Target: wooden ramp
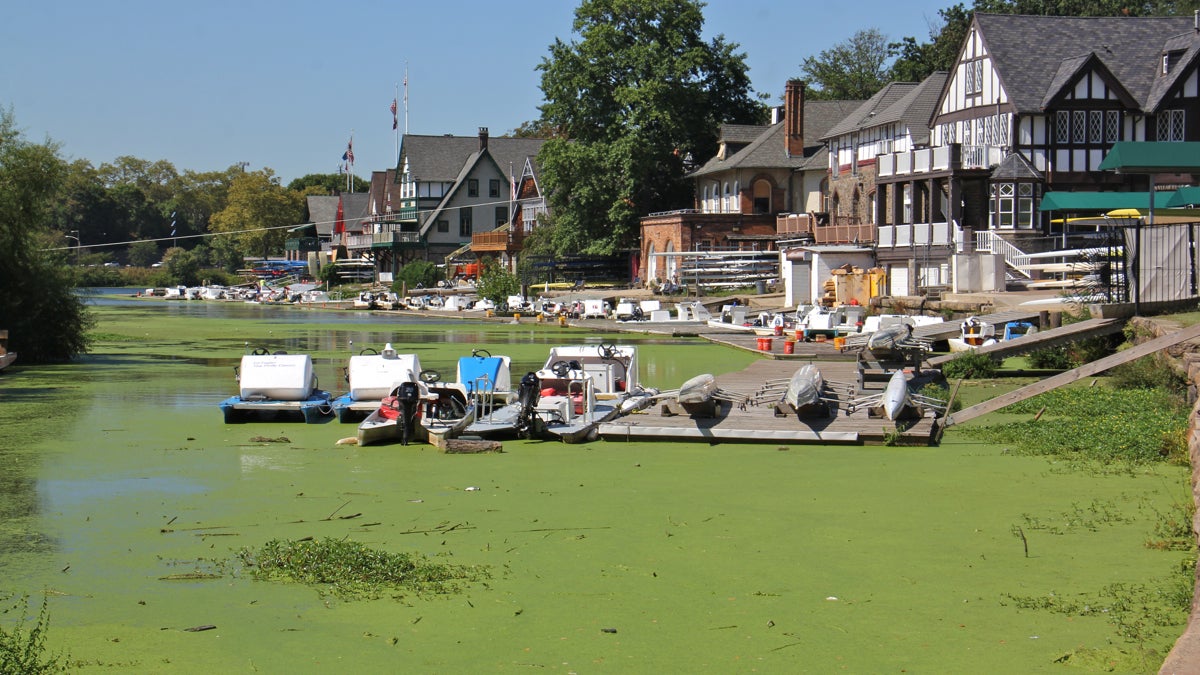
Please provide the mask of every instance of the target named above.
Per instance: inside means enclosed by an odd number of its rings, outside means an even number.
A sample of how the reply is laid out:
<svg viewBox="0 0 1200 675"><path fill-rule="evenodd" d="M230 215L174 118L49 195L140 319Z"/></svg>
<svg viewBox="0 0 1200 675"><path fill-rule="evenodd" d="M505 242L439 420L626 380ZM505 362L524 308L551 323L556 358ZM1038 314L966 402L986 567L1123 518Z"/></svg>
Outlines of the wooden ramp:
<svg viewBox="0 0 1200 675"><path fill-rule="evenodd" d="M1024 387L954 413L943 419L942 428L967 421L1039 394L1110 369L1115 366L1131 361L1183 342L1200 337L1200 324L1196 324L1175 333L1157 338L1074 369Z"/></svg>
<svg viewBox="0 0 1200 675"><path fill-rule="evenodd" d="M849 393L834 393L840 383L853 383L857 378L857 364L849 361L832 362L822 361L816 363L830 388L830 395L837 399L830 416L800 416L794 413L776 417L773 404L742 407L723 401L715 416L662 415L661 405L599 425L600 435L610 441L658 439L657 440L743 443L756 442L819 444L863 444L893 441L903 445L930 445L935 426L933 417L926 417L910 423L898 436L895 424L889 420L871 416L865 408L847 415L844 402L849 400ZM719 390L751 396L767 381L789 376L804 363L786 364L769 358L756 361L741 371L717 376Z"/></svg>
<svg viewBox="0 0 1200 675"><path fill-rule="evenodd" d="M1055 347L1094 337L1118 333L1123 329L1124 320L1109 318L1107 319L1090 319L1039 332L1008 341L999 341L993 344L979 347L974 350L976 354L985 354L999 362L1005 358L1035 351L1040 349ZM936 368L958 357L961 352L935 356L927 359L929 365Z"/></svg>

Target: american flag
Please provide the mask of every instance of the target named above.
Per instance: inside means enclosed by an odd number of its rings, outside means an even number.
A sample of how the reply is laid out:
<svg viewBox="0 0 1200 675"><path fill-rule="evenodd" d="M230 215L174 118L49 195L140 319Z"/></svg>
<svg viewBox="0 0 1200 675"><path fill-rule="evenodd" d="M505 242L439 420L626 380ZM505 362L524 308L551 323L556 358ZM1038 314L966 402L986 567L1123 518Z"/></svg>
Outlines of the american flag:
<svg viewBox="0 0 1200 675"><path fill-rule="evenodd" d="M354 156L352 146L353 142L351 138L348 144L347 150L343 153L342 160L347 162L351 165L355 164L354 163Z"/></svg>
<svg viewBox="0 0 1200 675"><path fill-rule="evenodd" d="M398 127L398 117L397 119L398 102L396 98L394 98L390 106L390 110L393 116L393 130L396 130Z"/></svg>

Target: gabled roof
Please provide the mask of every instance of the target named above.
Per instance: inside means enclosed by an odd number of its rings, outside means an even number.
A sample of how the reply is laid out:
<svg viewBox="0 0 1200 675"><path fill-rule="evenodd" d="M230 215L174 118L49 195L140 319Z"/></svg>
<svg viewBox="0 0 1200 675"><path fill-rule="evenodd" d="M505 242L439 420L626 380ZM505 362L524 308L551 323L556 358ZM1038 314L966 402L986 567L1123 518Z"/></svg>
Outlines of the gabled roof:
<svg viewBox="0 0 1200 675"><path fill-rule="evenodd" d="M1010 153L998 164L991 174L991 180L1006 180L1010 181L1021 180L1043 180L1043 176L1021 153Z"/></svg>
<svg viewBox="0 0 1200 675"><path fill-rule="evenodd" d="M423 182L451 182L460 174L464 165L472 155L479 151L479 136L437 136L405 134L402 141L399 165L402 168L406 159L413 179ZM541 139L490 137L488 141L488 151L508 177L510 163L514 172L520 172L524 166L526 158L536 156L545 140Z"/></svg>
<svg viewBox="0 0 1200 675"><path fill-rule="evenodd" d="M1178 35L1192 29L1192 17L1064 17L976 13L974 19L986 49L1011 102L1018 112L1041 112L1043 101L1058 91L1050 88L1056 83L1061 88L1072 65L1079 65L1090 55L1094 55L1123 86L1141 107L1146 105L1155 82L1166 37Z"/></svg>
<svg viewBox="0 0 1200 675"><path fill-rule="evenodd" d="M823 134L820 140L826 140L872 127L877 126L876 117L918 87L918 83L910 82L893 82L886 85L878 91L869 99L847 115L838 123Z"/></svg>
<svg viewBox="0 0 1200 675"><path fill-rule="evenodd" d="M1200 33L1194 30L1167 39L1162 52L1183 52L1170 72L1157 78L1154 83L1144 108L1148 112L1157 112L1167 95L1179 81L1183 74L1191 72L1200 58Z"/></svg>
<svg viewBox="0 0 1200 675"><path fill-rule="evenodd" d="M343 202L343 215L346 231L358 232L362 231L362 221L368 214L369 195L365 193L344 193L340 195L310 195L306 197L306 204L308 211L308 220L315 225L319 236L330 236L335 226L339 200Z"/></svg>
<svg viewBox="0 0 1200 675"><path fill-rule="evenodd" d="M696 177L734 169L759 169L776 168L803 169L817 166L825 169L824 145L818 142L830 127L859 105L862 101L810 100L804 103L803 135L806 140L803 156L787 156L785 140L785 121L764 127L751 127L744 125L722 125L722 132L731 127L737 127L732 131L737 135L755 128L759 130L758 136L746 146L724 159L715 156L690 175ZM818 164L818 154L821 158Z"/></svg>
<svg viewBox="0 0 1200 675"><path fill-rule="evenodd" d="M1090 52L1084 55L1068 58L1063 60L1047 88L1041 104L1041 108L1047 108L1052 106L1057 98L1067 93L1070 85L1086 72L1094 70L1103 78L1119 97L1123 105L1134 108L1139 107L1139 102L1135 100L1126 88L1108 68L1102 59L1094 52Z"/></svg>
<svg viewBox="0 0 1200 675"><path fill-rule="evenodd" d="M945 71L938 71L933 73L897 101L874 117L874 125L901 123L907 127L913 143L917 145L928 145L930 132L928 123L939 102L942 88L950 75Z"/></svg>
<svg viewBox="0 0 1200 675"><path fill-rule="evenodd" d="M454 184L452 188L446 192L438 204L424 221L421 226L420 231L423 235L434 225L444 211L449 208L458 194L464 187L468 178L474 171L477 166L484 162L490 162L503 174L508 175L506 171L500 167L491 153L490 147L486 150L478 150L471 155L463 165L459 173L453 180ZM524 162L522 162L519 170L515 164L512 172L517 173L524 168ZM512 175L507 178L512 181Z"/></svg>

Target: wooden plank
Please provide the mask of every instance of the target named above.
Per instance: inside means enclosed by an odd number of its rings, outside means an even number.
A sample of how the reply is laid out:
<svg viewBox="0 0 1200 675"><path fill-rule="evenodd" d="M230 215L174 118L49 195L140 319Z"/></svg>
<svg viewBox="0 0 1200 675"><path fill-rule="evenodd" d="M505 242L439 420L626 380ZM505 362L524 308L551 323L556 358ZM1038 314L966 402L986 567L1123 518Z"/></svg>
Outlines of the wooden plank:
<svg viewBox="0 0 1200 675"><path fill-rule="evenodd" d="M976 348L975 353L987 355L998 361L1004 358L1042 349L1070 343L1084 339L1120 332L1124 324L1123 320L1112 318L1101 318L1082 321L1039 332L1008 341L999 341L993 344ZM926 360L931 367L938 367L960 356L962 352L935 356Z"/></svg>
<svg viewBox="0 0 1200 675"><path fill-rule="evenodd" d="M1088 377L1188 340L1200 338L1200 323L1174 333L1160 337L1035 383L962 410L947 416L942 426L947 427L953 424L964 422L1083 378Z"/></svg>

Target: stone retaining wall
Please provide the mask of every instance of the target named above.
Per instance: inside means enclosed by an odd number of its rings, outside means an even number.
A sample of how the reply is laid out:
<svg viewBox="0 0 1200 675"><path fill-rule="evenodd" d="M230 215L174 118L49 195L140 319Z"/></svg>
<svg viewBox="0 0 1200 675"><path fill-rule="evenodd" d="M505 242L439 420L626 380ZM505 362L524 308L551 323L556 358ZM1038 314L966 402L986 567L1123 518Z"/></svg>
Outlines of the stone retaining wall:
<svg viewBox="0 0 1200 675"><path fill-rule="evenodd" d="M1188 431L1189 456L1192 469L1191 482L1194 503L1200 506L1200 427L1197 422L1200 417L1200 399L1196 394L1200 385L1200 354L1195 343L1184 343L1166 351L1172 364L1185 370L1189 384L1189 398L1193 404ZM1194 584L1191 610L1187 626L1170 651L1159 672L1165 674L1200 673L1200 574L1198 574ZM1147 339L1177 330L1179 326L1172 323L1135 318L1130 321L1135 333ZM1193 534L1200 540L1200 508L1193 520Z"/></svg>

